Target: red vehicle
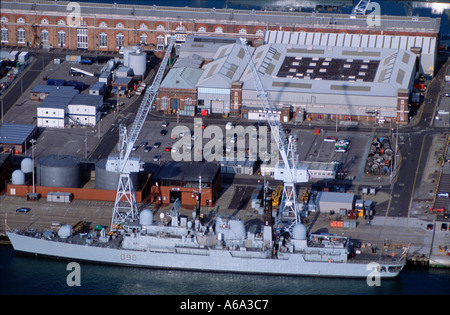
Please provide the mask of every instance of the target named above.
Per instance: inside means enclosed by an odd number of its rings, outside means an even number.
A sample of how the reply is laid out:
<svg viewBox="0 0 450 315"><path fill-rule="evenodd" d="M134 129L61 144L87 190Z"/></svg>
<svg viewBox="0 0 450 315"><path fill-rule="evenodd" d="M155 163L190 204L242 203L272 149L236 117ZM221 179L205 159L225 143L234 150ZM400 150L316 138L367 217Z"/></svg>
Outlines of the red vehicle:
<svg viewBox="0 0 450 315"><path fill-rule="evenodd" d="M171 151L171 147L167 146L165 149L165 152L170 152Z"/></svg>
<svg viewBox="0 0 450 315"><path fill-rule="evenodd" d="M445 208L430 208L429 210L432 212L445 212Z"/></svg>
<svg viewBox="0 0 450 315"><path fill-rule="evenodd" d="M203 129L205 129L207 125L205 124L207 123L203 123L201 127Z"/></svg>

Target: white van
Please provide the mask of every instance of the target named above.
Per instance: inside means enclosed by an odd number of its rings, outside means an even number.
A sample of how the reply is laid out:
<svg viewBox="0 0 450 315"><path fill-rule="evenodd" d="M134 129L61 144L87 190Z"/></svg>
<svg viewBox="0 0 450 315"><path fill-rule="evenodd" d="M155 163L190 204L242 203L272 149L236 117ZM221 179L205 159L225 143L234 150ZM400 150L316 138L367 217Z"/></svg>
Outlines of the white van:
<svg viewBox="0 0 450 315"><path fill-rule="evenodd" d="M226 130L231 130L233 128L233 124L231 122L227 122L226 126L225 127Z"/></svg>

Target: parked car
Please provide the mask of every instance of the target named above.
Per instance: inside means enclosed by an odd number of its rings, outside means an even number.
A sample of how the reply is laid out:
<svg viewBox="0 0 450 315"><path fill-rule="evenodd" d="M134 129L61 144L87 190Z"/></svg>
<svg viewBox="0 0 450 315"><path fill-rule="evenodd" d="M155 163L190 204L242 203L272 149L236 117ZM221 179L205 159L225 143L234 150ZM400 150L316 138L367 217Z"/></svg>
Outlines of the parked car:
<svg viewBox="0 0 450 315"><path fill-rule="evenodd" d="M433 230L433 226L435 225L432 224L428 224L427 226L427 230Z"/></svg>
<svg viewBox="0 0 450 315"><path fill-rule="evenodd" d="M140 146L145 147L147 146L148 142L146 141L142 141L140 145Z"/></svg>
<svg viewBox="0 0 450 315"><path fill-rule="evenodd" d="M16 212L22 212L26 213L30 211L31 209L26 207L23 207L16 209Z"/></svg>
<svg viewBox="0 0 450 315"><path fill-rule="evenodd" d="M133 145L132 150L135 151L137 150L139 146L137 145Z"/></svg>
<svg viewBox="0 0 450 315"><path fill-rule="evenodd" d="M149 152L151 149L151 147L150 146L146 146L144 150L145 152Z"/></svg>
<svg viewBox="0 0 450 315"><path fill-rule="evenodd" d="M154 155L153 160L154 161L156 162L159 161L160 157L160 155Z"/></svg>
<svg viewBox="0 0 450 315"><path fill-rule="evenodd" d="M337 138L332 136L329 136L325 138L324 141L327 142L336 142L337 140Z"/></svg>
<svg viewBox="0 0 450 315"><path fill-rule="evenodd" d="M441 225L441 229L442 231L446 231L448 227L449 226L445 223L442 223Z"/></svg>
<svg viewBox="0 0 450 315"><path fill-rule="evenodd" d="M155 142L153 147L155 148L159 148L161 146L161 142L157 141L158 142Z"/></svg>
<svg viewBox="0 0 450 315"><path fill-rule="evenodd" d="M165 121L163 122L162 123L162 127L166 127L164 128L168 127L169 123Z"/></svg>
<svg viewBox="0 0 450 315"><path fill-rule="evenodd" d="M436 195L439 197L447 197L448 198L449 197L449 193L447 192L441 192Z"/></svg>
<svg viewBox="0 0 450 315"><path fill-rule="evenodd" d="M165 149L165 152L170 152L171 151L171 147L167 146Z"/></svg>
<svg viewBox="0 0 450 315"><path fill-rule="evenodd" d="M160 133L163 137L164 136L166 135L168 131L164 129L163 130L162 129Z"/></svg>

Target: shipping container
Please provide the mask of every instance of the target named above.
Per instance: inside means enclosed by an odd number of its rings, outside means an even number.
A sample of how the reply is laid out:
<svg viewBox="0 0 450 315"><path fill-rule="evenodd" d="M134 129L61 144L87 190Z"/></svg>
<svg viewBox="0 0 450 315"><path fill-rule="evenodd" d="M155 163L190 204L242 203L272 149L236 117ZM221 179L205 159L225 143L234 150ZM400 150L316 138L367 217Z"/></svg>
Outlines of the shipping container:
<svg viewBox="0 0 450 315"><path fill-rule="evenodd" d="M346 228L356 228L356 221L343 221L343 227Z"/></svg>
<svg viewBox="0 0 450 315"><path fill-rule="evenodd" d="M47 79L47 85L62 86L66 85L66 81L62 79Z"/></svg>

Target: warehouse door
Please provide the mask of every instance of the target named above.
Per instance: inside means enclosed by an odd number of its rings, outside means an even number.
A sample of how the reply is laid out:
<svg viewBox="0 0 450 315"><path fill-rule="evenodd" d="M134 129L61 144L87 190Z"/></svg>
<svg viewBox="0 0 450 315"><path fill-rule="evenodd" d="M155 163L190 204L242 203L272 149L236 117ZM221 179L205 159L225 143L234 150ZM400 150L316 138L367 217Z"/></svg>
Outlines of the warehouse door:
<svg viewBox="0 0 450 315"><path fill-rule="evenodd" d="M211 101L211 112L214 113L224 113L224 101L222 100L214 100L216 101Z"/></svg>
<svg viewBox="0 0 450 315"><path fill-rule="evenodd" d="M176 199L179 199L181 203L182 199L181 197L182 195L181 191L170 191L170 203L174 203Z"/></svg>
<svg viewBox="0 0 450 315"><path fill-rule="evenodd" d="M170 106L171 110L178 110L180 105L180 99L178 98L171 98L170 101Z"/></svg>

